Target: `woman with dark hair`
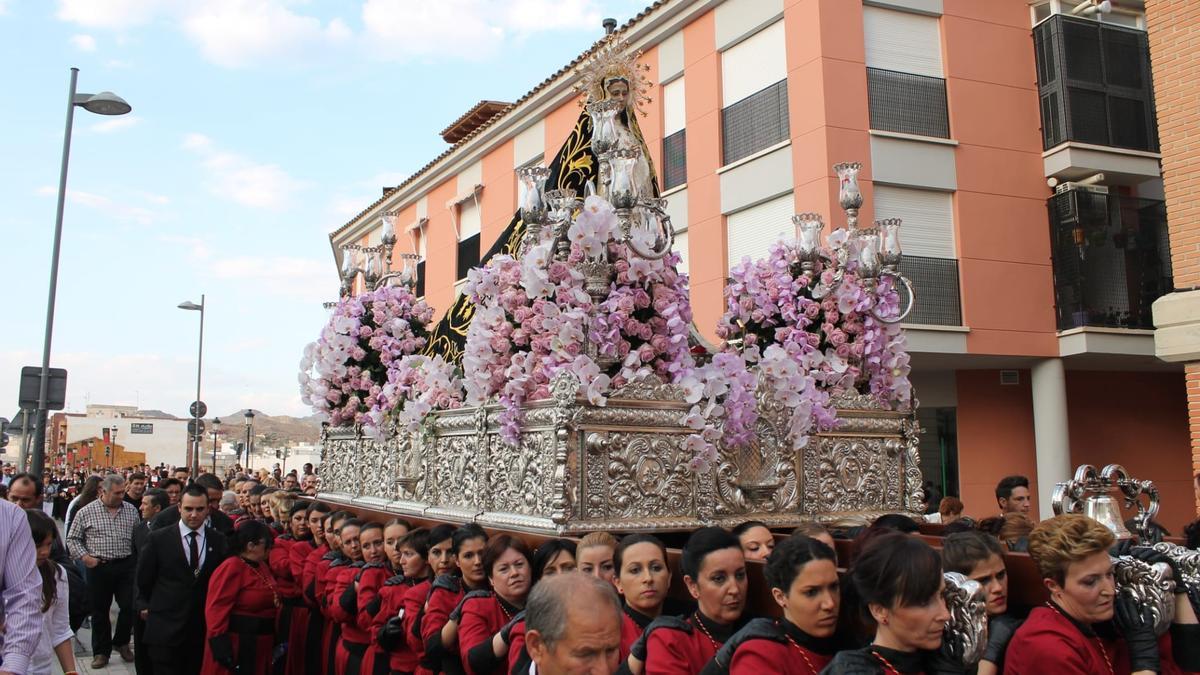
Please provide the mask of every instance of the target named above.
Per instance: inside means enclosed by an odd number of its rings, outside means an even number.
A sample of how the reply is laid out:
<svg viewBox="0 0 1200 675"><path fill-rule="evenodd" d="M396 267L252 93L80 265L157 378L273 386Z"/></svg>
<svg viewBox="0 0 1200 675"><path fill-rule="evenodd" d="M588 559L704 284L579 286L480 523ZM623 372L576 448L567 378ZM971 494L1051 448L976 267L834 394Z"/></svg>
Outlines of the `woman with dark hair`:
<svg viewBox="0 0 1200 675"><path fill-rule="evenodd" d="M277 583L282 602L277 630L279 642L296 648L289 649L282 672L288 675L303 675L305 662L301 648L308 628L309 611L301 595L301 581L294 573L294 555L291 549L309 538L307 518L307 503L294 503L285 516L287 531L277 537L269 555L269 564Z"/></svg>
<svg viewBox="0 0 1200 675"><path fill-rule="evenodd" d="M366 599L366 606L375 601L379 589L392 573L386 561L383 545L383 526L380 522L361 522L357 534L349 538L343 535L343 548L353 562L336 568L337 575L331 584L329 616L341 625L341 639L337 643L335 661L337 675L368 675L374 672L375 657L382 653L372 647L372 636L369 631L371 615L365 613L359 599ZM344 534L353 521L348 521L343 526Z"/></svg>
<svg viewBox="0 0 1200 675"><path fill-rule="evenodd" d="M37 649L30 657L28 675L50 675L55 659L64 673L73 673L76 667L74 655L70 642L72 635L69 618L69 585L66 572L59 564L50 559L51 548L57 533L57 526L53 519L39 509L30 509L26 512L33 541L36 548L36 565L42 580L42 602L40 608L42 615L42 626Z"/></svg>
<svg viewBox="0 0 1200 675"><path fill-rule="evenodd" d="M645 642L645 675L674 675L699 673L728 639L741 628L747 593L747 576L744 556L738 537L718 527L706 527L693 532L682 551L681 564L685 584L691 596L697 601L698 609L685 619L661 617L646 629L642 638ZM637 658L639 649L635 646L633 654Z"/></svg>
<svg viewBox="0 0 1200 675"><path fill-rule="evenodd" d="M576 543L567 539L551 539L538 546L532 557L533 577L531 587L544 577L576 570Z"/></svg>
<svg viewBox="0 0 1200 675"><path fill-rule="evenodd" d="M834 636L837 627L841 597L834 551L822 542L803 536L794 536L780 543L768 560L765 572L774 600L783 610L783 619L755 619L724 645L715 658L716 666L729 672L744 675L772 672L788 675L817 675L831 660L836 650Z"/></svg>
<svg viewBox="0 0 1200 675"><path fill-rule="evenodd" d="M300 585L301 596L308 611L308 619L307 630L301 638L291 642L289 656L293 653L306 664L321 664L321 649L325 626L324 618L316 604L315 593L315 565L330 550L325 535L325 523L332 510L328 505L318 502L314 502L308 506L306 515L310 538L292 543L290 560L293 573ZM306 665L306 672L312 671L312 667Z"/></svg>
<svg viewBox="0 0 1200 675"><path fill-rule="evenodd" d="M920 539L900 533L889 533L873 539L860 554L850 573L850 580L856 593L862 619L875 629L873 642L864 648L839 652L823 673L831 675L866 675L870 674L893 675L928 672L929 653L940 649L945 622L950 618L942 594L944 585L940 555Z"/></svg>
<svg viewBox="0 0 1200 675"><path fill-rule="evenodd" d="M479 590L468 593L449 619L459 624L458 637L459 651L463 664L470 675L503 675L506 671L510 634L515 616L521 612L531 586L531 554L524 541L507 534L501 534L488 541L483 553L483 565L491 587L490 591Z"/></svg>
<svg viewBox="0 0 1200 675"><path fill-rule="evenodd" d="M415 672L418 661L416 653L412 651L405 637L403 626L405 612L404 597L411 588L428 578L428 565L425 558L428 552L429 529L417 528L400 538L388 552L388 565L395 573L377 586L373 583L369 589L360 584L359 595L359 625L367 629L372 639L375 664L390 664L390 671L410 673Z"/></svg>
<svg viewBox="0 0 1200 675"><path fill-rule="evenodd" d="M621 638L621 660L626 661L629 657L632 646L642 635L651 622L662 614L671 582L671 572L668 562L666 546L652 534L630 534L621 539L614 553L614 563L617 573L614 582L619 593L623 599L623 608Z"/></svg>
<svg viewBox="0 0 1200 675"><path fill-rule="evenodd" d="M270 673L276 612L281 604L281 598L268 561L274 537L266 523L248 519L239 523L230 541L232 556L221 563L213 573L209 585L205 610L207 641L201 675L222 675L234 673Z"/></svg>
<svg viewBox="0 0 1200 675"><path fill-rule="evenodd" d="M1004 672L1022 675L1031 673L1128 675L1132 673L1168 672L1196 670L1197 625L1172 623L1171 643L1178 666L1170 653L1161 653L1150 608L1142 606L1130 596L1117 593L1110 550L1115 540L1113 533L1098 522L1082 515L1066 514L1039 523L1029 537L1029 552L1051 597L1044 607L1035 607L1010 642L1005 655ZM1195 620L1186 590L1176 597L1176 622ZM1151 549L1134 549L1133 555L1149 562L1168 562Z"/></svg>
<svg viewBox="0 0 1200 675"><path fill-rule="evenodd" d="M450 615L454 614L466 593L487 588L487 576L483 566L482 556L489 538L482 528L473 523L460 526L453 534L452 541L457 573L439 575L433 581L419 626L420 636L425 648L425 658L424 667L435 672L439 671L454 674L463 672L458 646L459 620L450 621Z"/></svg>
<svg viewBox="0 0 1200 675"><path fill-rule="evenodd" d="M765 524L759 521L750 520L742 523L731 531L739 540L746 560L766 560L771 553L775 546L774 535Z"/></svg>
<svg viewBox="0 0 1200 675"><path fill-rule="evenodd" d="M995 538L978 531L951 534L943 539L942 557L944 570L963 574L981 585L985 594L988 619L988 643L977 669L978 675L994 675L1004 671L1004 655L1009 642L1021 621L1008 613L1008 576L1001 546Z"/></svg>
<svg viewBox="0 0 1200 675"><path fill-rule="evenodd" d="M441 524L429 530L419 529L399 541L395 547L397 554L392 560L396 575L386 581L380 592L380 604L373 621L376 642L388 655L391 671L410 673L417 671L425 654L424 646L419 635L419 624L434 576L454 572L452 548L453 525ZM407 550L421 559L421 565L415 568L412 554L405 560Z"/></svg>

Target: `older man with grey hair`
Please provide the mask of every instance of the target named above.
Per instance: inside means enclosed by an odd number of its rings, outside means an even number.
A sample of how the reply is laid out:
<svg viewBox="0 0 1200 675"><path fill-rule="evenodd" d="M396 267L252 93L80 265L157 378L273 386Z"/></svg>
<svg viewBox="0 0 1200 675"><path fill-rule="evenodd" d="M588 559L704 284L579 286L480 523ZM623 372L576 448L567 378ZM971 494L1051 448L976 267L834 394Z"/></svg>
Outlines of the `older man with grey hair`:
<svg viewBox="0 0 1200 675"><path fill-rule="evenodd" d="M132 592L135 580L136 562L133 547L133 532L141 522L139 510L124 500L126 480L118 474L109 474L102 479L97 500L79 509L72 521L67 537L67 545L72 555L82 561L87 569L86 579L91 606L93 669L107 666L114 645L124 661L131 662L135 659L130 644L133 613ZM109 614L114 595L120 609L115 634L113 634Z"/></svg>
<svg viewBox="0 0 1200 675"><path fill-rule="evenodd" d="M619 668L621 631L621 605L613 586L594 576L576 572L544 577L532 590L525 608L526 628L526 648L533 662L530 673L538 675L612 675Z"/></svg>

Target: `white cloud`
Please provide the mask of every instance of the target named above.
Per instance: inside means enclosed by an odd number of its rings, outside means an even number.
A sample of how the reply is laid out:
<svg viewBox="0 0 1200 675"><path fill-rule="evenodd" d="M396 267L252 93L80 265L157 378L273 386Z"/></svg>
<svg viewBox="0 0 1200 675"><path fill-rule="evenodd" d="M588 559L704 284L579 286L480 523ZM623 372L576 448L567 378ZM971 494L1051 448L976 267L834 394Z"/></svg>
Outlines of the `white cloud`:
<svg viewBox="0 0 1200 675"><path fill-rule="evenodd" d="M515 0L511 2L495 2L491 0L441 0L437 2L412 2L408 0L365 0L362 12L367 41L375 56L386 59L443 56L480 60L492 54L511 36L523 37L546 31L600 27L601 13L595 0Z"/></svg>
<svg viewBox="0 0 1200 675"><path fill-rule="evenodd" d="M87 27L115 30L127 29L147 23L169 6L169 0L59 0L59 8L56 16L61 20Z"/></svg>
<svg viewBox="0 0 1200 675"><path fill-rule="evenodd" d="M135 223L141 225L153 225L159 218L159 214L147 208L121 203L108 196L90 192L67 189L67 201L76 204L102 212L122 221ZM57 195L57 188L50 186L42 186L35 192L40 196L50 197Z"/></svg>
<svg viewBox="0 0 1200 675"><path fill-rule="evenodd" d="M69 42L77 49L84 52L92 52L96 50L96 41L94 37L86 34L77 34L69 38Z"/></svg>
<svg viewBox="0 0 1200 675"><path fill-rule="evenodd" d="M351 37L351 30L338 18L323 24L319 19L293 12L281 2L270 0L207 0L193 5L182 21L183 30L199 47L206 59L221 66L236 68L301 57L306 54L319 55L323 48L345 42Z"/></svg>
<svg viewBox="0 0 1200 675"><path fill-rule="evenodd" d="M258 163L242 155L218 148L209 137L197 133L190 133L185 136L182 147L198 155L209 175L210 189L216 194L243 205L258 208L277 210L286 207L296 193L308 186L307 182L295 179L278 165Z"/></svg>
<svg viewBox="0 0 1200 675"><path fill-rule="evenodd" d="M89 128L92 132L99 133L110 133L136 126L142 122L142 118L134 115L124 115L122 116L117 116L92 124Z"/></svg>
<svg viewBox="0 0 1200 675"><path fill-rule="evenodd" d="M205 240L197 237L191 237L176 235L162 234L157 236L157 240L164 243L179 245L188 249L193 260L198 261L203 261L208 260L211 256L211 250Z"/></svg>
<svg viewBox="0 0 1200 675"><path fill-rule="evenodd" d="M218 279L248 282L257 291L294 298L316 304L336 296L338 280L332 261L282 256L239 256L214 260L205 265L205 269Z"/></svg>

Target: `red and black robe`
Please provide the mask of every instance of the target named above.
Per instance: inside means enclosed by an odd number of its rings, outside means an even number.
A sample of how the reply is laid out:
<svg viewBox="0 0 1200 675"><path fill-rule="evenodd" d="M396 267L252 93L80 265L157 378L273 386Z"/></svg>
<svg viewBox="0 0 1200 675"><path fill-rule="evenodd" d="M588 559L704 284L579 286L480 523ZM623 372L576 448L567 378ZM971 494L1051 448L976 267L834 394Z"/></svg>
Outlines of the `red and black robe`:
<svg viewBox="0 0 1200 675"><path fill-rule="evenodd" d="M238 555L224 561L214 572L209 583L205 612L207 641L201 675L228 675L234 673L269 673L273 648L278 596L275 582L268 564L249 562Z"/></svg>
<svg viewBox="0 0 1200 675"><path fill-rule="evenodd" d="M459 654L466 671L470 675L506 675L507 657L496 657L492 644L493 637L521 610L489 591L477 591L478 596L466 598L463 604L461 620L458 633Z"/></svg>
<svg viewBox="0 0 1200 675"><path fill-rule="evenodd" d="M817 675L830 663L836 650L832 640L813 637L785 619L770 620L760 619L768 629L740 643L729 662L730 675L754 675L770 672L786 675Z"/></svg>
<svg viewBox="0 0 1200 675"><path fill-rule="evenodd" d="M728 638L740 628L740 624L726 625L710 620L698 611L687 617L679 627L669 625L653 631L647 640L647 657L643 675L695 675L708 663Z"/></svg>

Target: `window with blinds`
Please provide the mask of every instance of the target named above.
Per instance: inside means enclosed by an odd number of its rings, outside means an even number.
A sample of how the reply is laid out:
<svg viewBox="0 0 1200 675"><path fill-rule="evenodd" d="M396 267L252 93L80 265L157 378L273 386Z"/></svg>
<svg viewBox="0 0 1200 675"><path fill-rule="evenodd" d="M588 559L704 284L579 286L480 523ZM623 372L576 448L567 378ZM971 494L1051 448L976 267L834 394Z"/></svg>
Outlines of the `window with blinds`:
<svg viewBox="0 0 1200 675"><path fill-rule="evenodd" d="M946 138L950 135L938 18L876 7L864 7L864 30L871 129Z"/></svg>
<svg viewBox="0 0 1200 675"><path fill-rule="evenodd" d="M753 260L765 257L768 253L771 245L781 238L794 238L794 228L790 218L795 212L793 194L788 194L727 215L728 268L740 263L744 257L748 257Z"/></svg>
<svg viewBox="0 0 1200 675"><path fill-rule="evenodd" d="M663 153L663 190L669 190L687 182L686 163L685 98L684 79L681 77L663 86L663 120L664 124Z"/></svg>
<svg viewBox="0 0 1200 675"><path fill-rule="evenodd" d="M901 237L903 249L906 255L946 258L956 258L954 234L952 197L950 193L928 190L898 187L876 184L874 188L874 210L876 219L902 218Z"/></svg>
<svg viewBox="0 0 1200 675"><path fill-rule="evenodd" d="M788 113L785 33L783 21L778 21L722 52L722 98L724 107L721 114L723 163L727 165L788 139Z"/></svg>
<svg viewBox="0 0 1200 675"><path fill-rule="evenodd" d="M457 248L457 280L466 279L468 271L479 264L481 223L480 210L475 198L471 197L459 204L459 240Z"/></svg>

